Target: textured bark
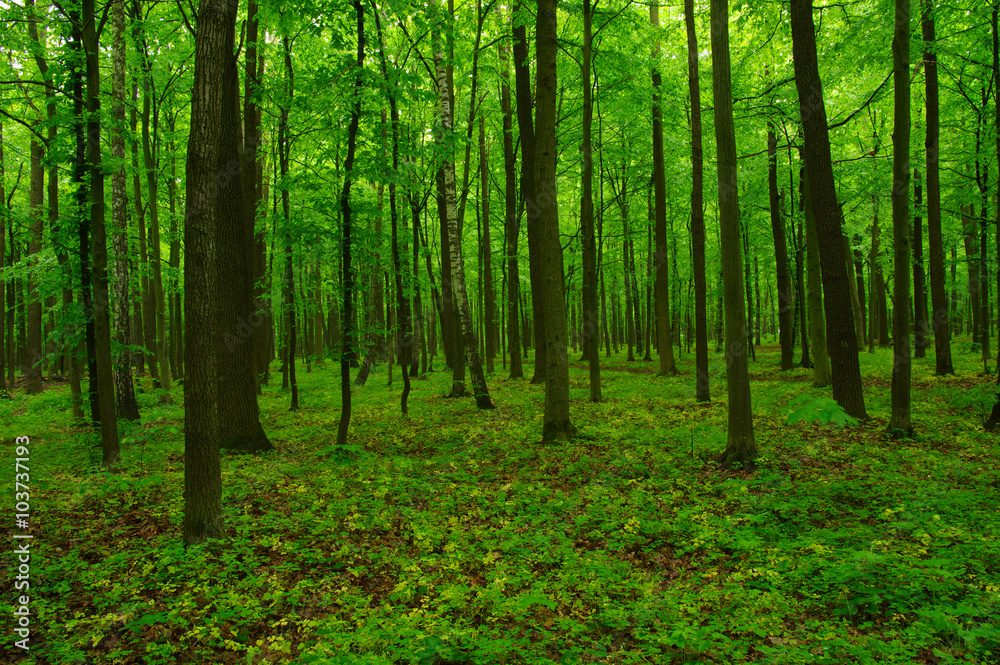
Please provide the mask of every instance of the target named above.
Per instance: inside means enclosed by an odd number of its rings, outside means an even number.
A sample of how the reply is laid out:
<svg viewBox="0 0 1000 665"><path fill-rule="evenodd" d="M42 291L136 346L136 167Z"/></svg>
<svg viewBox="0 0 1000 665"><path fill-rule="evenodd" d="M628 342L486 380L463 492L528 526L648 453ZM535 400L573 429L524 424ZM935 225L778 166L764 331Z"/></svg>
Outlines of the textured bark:
<svg viewBox="0 0 1000 665"><path fill-rule="evenodd" d="M243 179L253 177L241 155L243 142L240 130L239 66L235 58L227 58L223 75L221 98L221 117L222 121L217 172L226 176L220 179L219 202L215 233L217 262L225 276L226 288L217 290L217 311L220 339L216 352L218 390L219 444L221 448L247 453L256 453L275 449L260 424L256 379L256 361L251 336L261 320L253 299L253 269L250 250L253 243L253 226L247 222L246 195ZM161 308L162 302L157 300L158 339L158 357L162 359ZM167 363L160 363L162 377Z"/></svg>
<svg viewBox="0 0 1000 665"><path fill-rule="evenodd" d="M112 11L112 89L114 126L111 139L111 151L113 159L121 166L112 173L112 219L114 231L112 241L114 260L114 313L115 337L120 349L113 366L117 412L118 417L135 422L141 418L135 396L130 354L127 348L131 343L131 307L130 270L127 231L127 205L125 163L125 109L126 103L125 26L125 0L114 0Z"/></svg>
<svg viewBox="0 0 1000 665"><path fill-rule="evenodd" d="M355 275L352 263L352 210L350 199L352 182L351 173L354 165L361 108L365 46L364 27L364 8L359 0L355 0L352 4L356 14L357 24L357 48L353 103L351 107L348 131L347 153L344 164L345 179L340 196L340 204L342 220L341 258L342 262L344 295L343 304L343 349L341 361L341 385L342 407L337 436L337 445L346 445L351 415L351 394L350 371L355 345L355 337L353 297Z"/></svg>
<svg viewBox="0 0 1000 665"><path fill-rule="evenodd" d="M451 275L451 288L464 348L464 359L469 372L477 407L481 409L490 409L494 408L489 396L482 364L476 332L472 318L465 284L464 265L458 219L455 184L454 163L446 156L442 164L444 179L445 209L447 219L448 241ZM438 90L438 108L442 127L441 138L445 141L453 131L451 103L449 98L443 52L439 41L434 56ZM453 397L457 385L453 382Z"/></svg>
<svg viewBox="0 0 1000 665"><path fill-rule="evenodd" d="M284 262L282 286L283 311L285 323L285 341L283 349L283 388L291 387L290 411L298 411L298 390L295 361L297 337L297 327L292 248L290 201L288 187L281 187L281 194L283 217ZM281 107L278 134L279 167L282 182L288 177L290 165L290 139L288 135L288 116L294 93L294 71L292 62L290 41L286 34L283 38L284 61L286 76L286 89L285 104ZM347 328L353 328L353 313L351 309L345 308L345 340ZM350 217L347 216L344 242L350 244ZM343 357L348 364L348 383L350 363L352 357L348 351L349 347L345 344ZM342 421L346 413L349 419L350 412L349 391L348 387L348 399L342 411ZM346 264L350 266L349 255ZM344 435L346 443L346 425Z"/></svg>
<svg viewBox="0 0 1000 665"><path fill-rule="evenodd" d="M185 286L184 315L186 327L184 396L185 400L185 500L183 528L185 545L191 545L224 535L221 504L222 487L218 421L218 386L215 356L219 329L216 314L218 279L216 264L215 227L221 203L216 196L214 178L220 156L226 63L233 53L237 0L210 0L200 6L195 44L195 68L187 158L185 233Z"/></svg>
<svg viewBox="0 0 1000 665"><path fill-rule="evenodd" d="M748 338L740 273L741 253L736 144L732 110L731 73L729 51L728 0L711 0L711 33L715 127L718 155L718 184L727 348L726 352L728 395L728 430L726 450L717 458L723 468L753 466L757 452L753 426L747 352Z"/></svg>
<svg viewBox="0 0 1000 665"><path fill-rule="evenodd" d="M482 249L484 258L481 270L484 283L484 328L486 363L486 371L491 374L494 370L494 360L496 353L496 307L492 265L492 248L489 209L489 168L485 129L485 117L480 114L479 130L482 209L483 239Z"/></svg>
<svg viewBox="0 0 1000 665"><path fill-rule="evenodd" d="M827 343L831 362L833 397L852 417L867 419L857 348L857 338L854 324L842 230L842 212L837 202L825 108L818 68L814 27L812 16L812 0L792 0L791 8L794 66L805 141L804 155L807 167L820 247L825 314L827 321Z"/></svg>
<svg viewBox="0 0 1000 665"><path fill-rule="evenodd" d="M540 291L536 293L536 309L541 309L545 328L546 389L543 422L543 441L569 440L577 433L570 419L566 316L562 249L560 244L556 179L557 145L556 141L557 49L557 0L539 0L537 4L536 41L537 84L535 129L534 192L537 216L534 222L538 235ZM533 224L529 214L529 227Z"/></svg>
<svg viewBox="0 0 1000 665"><path fill-rule="evenodd" d="M921 177L918 169L914 169L913 173L914 189L914 211L912 232L913 244L914 317L915 331L914 358L926 358L926 350L930 343L929 338L930 332L928 321L926 279L923 261L922 195Z"/></svg>
<svg viewBox="0 0 1000 665"><path fill-rule="evenodd" d="M135 226L138 230L138 239L139 263L142 267L136 311L134 341L143 349L136 353L135 363L137 371L140 376L145 372L146 362L149 361L154 387L158 386L159 380L155 362L155 307L153 303L153 293L151 287L147 241L145 209L142 204L141 170L139 164L138 141L132 140L133 200L135 212ZM135 107L138 103L138 88L133 86L133 106L130 112L131 135L136 137L138 130L138 115Z"/></svg>
<svg viewBox="0 0 1000 665"><path fill-rule="evenodd" d="M523 378L523 370L520 351L521 347L518 304L519 288L518 244L519 226L517 216L516 172L513 135L513 124L507 53L505 48L501 43L500 48L501 96L501 108L503 116L503 133L505 188L505 229L507 292L507 345L510 363L509 378Z"/></svg>
<svg viewBox="0 0 1000 665"><path fill-rule="evenodd" d="M120 458L111 352L111 339L107 266L107 242L106 238L104 182L101 148L99 47L94 18L94 0L83 0L83 41L86 58L86 74L87 82L86 99L88 112L87 133L87 163L90 176L90 213L93 266L95 348L103 463L108 468L116 468Z"/></svg>
<svg viewBox="0 0 1000 665"><path fill-rule="evenodd" d="M524 24L518 24L517 16L523 3L518 0L514 3L512 32L513 38L513 60L515 80L516 110L521 148L521 196L525 207L529 264L529 275L532 303L532 329L535 353L534 372L531 383L536 384L546 381L547 362L546 357L547 350L544 309L536 304L542 301L543 295L541 256L539 250L540 235L538 222L540 213L534 177L536 153L535 127L532 117L532 98L527 39Z"/></svg>
<svg viewBox="0 0 1000 665"><path fill-rule="evenodd" d="M684 7L687 39L688 81L690 113L692 160L691 230L695 299L696 400L700 402L710 401L710 380L708 368L707 289L705 267L705 233L703 185L704 179L701 108L698 63L698 45L694 14L694 0L685 0Z"/></svg>
<svg viewBox="0 0 1000 665"><path fill-rule="evenodd" d="M888 432L894 437L909 436L913 434L911 419L911 390L912 356L910 336L910 289L911 263L909 200L910 168L910 47L910 0L896 0L894 35L892 47L894 59L893 181L892 194L894 274L893 335L894 356L891 395L891 410Z"/></svg>
<svg viewBox="0 0 1000 665"><path fill-rule="evenodd" d="M771 225L775 251L779 308L778 312L779 322L779 339L781 350L781 370L793 369L794 364L794 356L792 328L793 303L794 299L788 261L784 222L781 217L780 195L778 190L777 167L777 139L772 126L769 122L768 133L768 155L769 161L768 176Z"/></svg>
<svg viewBox="0 0 1000 665"><path fill-rule="evenodd" d="M598 349L599 339L599 325L597 305L597 260L593 198L593 184L592 129L593 121L591 76L592 58L592 15L591 0L584 0L584 28L581 69L583 88L582 198L581 209L583 283L582 288L582 340L584 355L588 362L589 376L589 400L596 403L602 399L602 392Z"/></svg>
<svg viewBox="0 0 1000 665"><path fill-rule="evenodd" d="M170 403L171 399L169 393L171 381L169 366L165 353L165 310L160 245L159 207L156 147L152 142L151 131L158 118L152 109L154 91L152 81L152 64L148 58L148 53L143 48L143 107L141 116L143 155L147 183L149 219L150 224L148 238L148 257L152 270L150 281L150 290L153 324L152 328L153 338L146 340L156 359L156 370L153 374L154 385L161 390L159 397L161 404Z"/></svg>
<svg viewBox="0 0 1000 665"><path fill-rule="evenodd" d="M42 304L38 289L37 279L30 279L27 283L27 320L26 355L21 371L24 388L27 394L32 395L41 393L43 389L42 377L43 367L42 342ZM27 255L29 264L34 270L37 266L36 254L40 253L43 227L44 183L45 174L42 162L45 155L45 147L33 134L30 143L30 178L29 207L30 221L28 229Z"/></svg>
<svg viewBox="0 0 1000 665"><path fill-rule="evenodd" d="M656 66L660 51L659 38L654 38L652 79L653 89L652 112L653 174L653 185L655 204L655 240L654 269L655 273L654 294L656 307L657 347L659 358L659 374L670 376L678 374L673 353L670 311L669 269L667 258L666 223L666 190L663 145L663 127L660 92L661 76ZM651 3L649 11L653 29L659 31L659 6Z"/></svg>

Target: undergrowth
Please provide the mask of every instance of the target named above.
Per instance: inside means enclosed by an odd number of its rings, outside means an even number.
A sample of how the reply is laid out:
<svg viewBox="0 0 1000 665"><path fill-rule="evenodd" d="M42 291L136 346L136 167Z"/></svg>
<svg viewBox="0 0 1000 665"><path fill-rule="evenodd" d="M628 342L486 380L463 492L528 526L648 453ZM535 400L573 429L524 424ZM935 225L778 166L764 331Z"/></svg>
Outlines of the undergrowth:
<svg viewBox="0 0 1000 665"><path fill-rule="evenodd" d="M150 392L139 394L143 423L122 426L123 468L117 475L99 469L99 441L91 430L69 425L69 391L62 385L30 399L16 390L0 406L6 468L13 468L13 436L31 436L32 531L30 652L18 650L8 630L0 660L29 663L421 663L993 663L1000 659L1000 535L998 441L981 427L983 409L992 404L994 377L976 376L976 358L960 356L958 377L934 378L931 358L914 363L914 439L894 441L887 437L891 351L861 355L871 422L852 426L829 407L829 389L813 389L809 369L778 372L776 351L763 349L751 365L757 443L762 454L755 472L719 472L710 460L726 446L725 361L713 359L711 404L694 403L692 362L684 358L679 378L657 378L652 364L602 359L605 402L589 404L585 369L571 368L572 418L588 437L563 445L540 444L542 389L498 372L488 380L497 410L478 413L472 400L444 399L451 377L440 371L414 383L408 419L398 415L399 379L388 389L383 366L357 391L349 447L332 446L339 412L338 367L329 363L300 373L302 410L288 413L288 394L271 385L263 388L262 420L278 451L255 458L223 454L223 502L227 539L185 550L181 544L183 431L180 389L166 407ZM15 605L11 557L3 567L5 605ZM13 497L13 471L3 475L4 496Z"/></svg>

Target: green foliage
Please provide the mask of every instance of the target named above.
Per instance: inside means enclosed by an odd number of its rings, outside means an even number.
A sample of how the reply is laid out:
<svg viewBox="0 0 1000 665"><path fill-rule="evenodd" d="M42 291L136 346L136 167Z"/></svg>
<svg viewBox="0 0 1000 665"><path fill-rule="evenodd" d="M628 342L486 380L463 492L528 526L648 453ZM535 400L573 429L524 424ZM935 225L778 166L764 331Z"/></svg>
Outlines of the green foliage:
<svg viewBox="0 0 1000 665"><path fill-rule="evenodd" d="M807 395L802 395L791 402L789 406L798 407L786 418L786 423L790 425L800 422L818 422L822 424L832 424L838 427L843 427L847 425L856 425L859 420L849 415L834 399L825 397L819 398L812 398Z"/></svg>
<svg viewBox="0 0 1000 665"><path fill-rule="evenodd" d="M32 437L33 510L40 521L31 565L38 640L22 662L51 663L434 663L808 663L995 662L1000 649L1000 525L993 499L999 476L996 438L975 428L975 413L949 399L992 386L991 377L933 378L931 365L915 364L914 412L920 440L891 442L882 434L889 409L880 388L869 389L875 427L831 427L815 415L789 426L778 414L791 401L798 409L826 395L814 389L795 402L809 370L771 371L773 352L762 351L754 371L755 424L761 455L755 472L721 473L708 459L725 445L724 384L714 382L713 403L695 405L685 376L665 379L616 357L604 365L606 402L587 404L586 370L571 368L575 420L593 438L549 447L537 441L543 388L494 377L496 412L478 413L470 400L440 400L451 375L436 373L415 385L409 419L398 417L398 393L376 380L358 393L350 446L339 449L329 443L336 426L338 397L329 389L337 368L317 369L301 378L305 408L292 414L280 389L264 386L261 417L280 450L257 458L223 456L225 540L184 550L180 537L183 482L182 406L148 403L143 424L123 426L123 470L114 476L88 462L97 440L88 430L63 427L70 404L64 388L0 401L0 419ZM864 359L873 375L891 367L889 351ZM977 360L960 355L960 369Z"/></svg>

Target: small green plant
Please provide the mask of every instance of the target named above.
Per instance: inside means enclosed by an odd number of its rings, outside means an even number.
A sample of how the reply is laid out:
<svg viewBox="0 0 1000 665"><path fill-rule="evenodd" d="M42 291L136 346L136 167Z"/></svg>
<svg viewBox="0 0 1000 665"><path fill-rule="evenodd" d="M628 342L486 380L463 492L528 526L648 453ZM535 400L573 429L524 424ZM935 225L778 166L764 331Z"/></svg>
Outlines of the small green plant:
<svg viewBox="0 0 1000 665"><path fill-rule="evenodd" d="M841 427L848 425L856 425L859 421L850 415L834 400L830 398L812 398L806 394L793 399L789 405L798 408L790 414L786 420L786 424L794 424L801 421L812 422L818 422L822 424L831 424Z"/></svg>

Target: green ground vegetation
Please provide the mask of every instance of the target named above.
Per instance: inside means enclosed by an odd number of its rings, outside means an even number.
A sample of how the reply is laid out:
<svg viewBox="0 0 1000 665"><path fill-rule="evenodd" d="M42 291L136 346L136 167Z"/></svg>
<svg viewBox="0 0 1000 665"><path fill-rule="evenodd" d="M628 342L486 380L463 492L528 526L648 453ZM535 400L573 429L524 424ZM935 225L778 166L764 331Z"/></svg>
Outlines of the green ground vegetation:
<svg viewBox="0 0 1000 665"><path fill-rule="evenodd" d="M287 394L272 386L262 390L262 421L279 450L260 458L223 455L224 507L228 539L186 550L182 547L183 405L161 406L150 389L140 395L143 423L123 428L123 467L116 476L99 469L99 442L91 429L69 426L69 389L58 385L31 399L15 391L0 403L6 468L12 468L13 435L31 436L33 646L26 656L6 636L0 661L32 663L368 663L372 664L517 663L996 663L1000 657L1000 445L981 425L993 401L995 377L977 375L978 354L957 354L957 377L934 378L932 359L914 364L914 424L919 438L894 442L887 437L891 349L861 355L871 422L842 425L823 401L814 404L817 421L801 416L829 390L812 389L809 369L779 373L777 349L763 349L751 366L756 434L762 456L755 471L722 473L710 459L724 448L726 415L723 359L713 359L712 403L694 404L692 357L681 357L681 377L656 378L654 364L603 359L604 402L588 404L584 365L571 368L572 417L588 438L546 447L537 440L544 388L494 375L490 384L497 410L478 412L472 400L445 399L451 376L440 372L414 384L407 420L398 415L398 384L387 389L384 366L357 393L349 447L331 446L339 414L334 363L300 373L302 409L290 414ZM3 476L3 496L13 496L13 472ZM3 582L4 597L14 603L12 583Z"/></svg>

